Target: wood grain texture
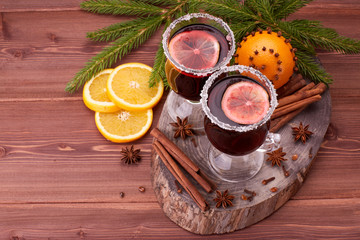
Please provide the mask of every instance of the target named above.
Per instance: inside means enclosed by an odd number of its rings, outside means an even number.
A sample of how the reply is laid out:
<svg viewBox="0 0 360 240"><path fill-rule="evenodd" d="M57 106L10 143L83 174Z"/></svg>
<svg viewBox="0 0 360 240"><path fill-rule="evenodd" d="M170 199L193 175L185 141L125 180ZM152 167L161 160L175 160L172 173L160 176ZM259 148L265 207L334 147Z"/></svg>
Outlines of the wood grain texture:
<svg viewBox="0 0 360 240"><path fill-rule="evenodd" d="M60 1L44 0L30 0L32 1L20 0L15 1L11 0L2 0L0 3L0 12L18 12L41 11L64 11L79 10L80 8L80 3L84 0L64 0Z"/></svg>
<svg viewBox="0 0 360 240"><path fill-rule="evenodd" d="M160 210L157 203L128 203L124 204L112 203L88 203L50 204L0 204L0 224L1 228L0 239L23 239L27 240L60 239L170 239L285 239L358 239L359 233L360 215L358 210L360 206L360 198L347 199L305 200L296 200L290 201L274 214L257 224L239 231L230 234L201 236L185 231L170 221ZM349 216L341 219L338 218L344 215Z"/></svg>
<svg viewBox="0 0 360 240"><path fill-rule="evenodd" d="M64 91L66 85L85 64L91 58L101 51L109 43L102 43L94 42L86 38L86 33L99 29L114 23L126 20L126 17L99 15L91 14L83 11L59 12L49 12L2 13L2 39L0 36L0 68L2 75L1 81L2 85L0 89L0 98L16 98L21 97L25 98L48 97L69 97L78 96L81 91L71 96ZM133 51L131 55L124 57L121 63L141 61L141 62L152 66L157 48L158 48L161 32L159 31L140 48ZM18 70L21 69L21 78Z"/></svg>
<svg viewBox="0 0 360 240"><path fill-rule="evenodd" d="M143 150L143 161L137 166L128 167L120 164L120 149L129 144L114 144L107 141L96 130L92 112L86 109L81 100L81 91L71 96L64 92L65 85L86 62L91 57L98 53L107 43L94 43L86 39L86 33L129 18L91 14L79 10L79 0L0 0L0 187L0 239L204 239L181 229L164 215L151 188L150 170L151 138L149 134L133 144ZM325 68L335 78L330 90L332 101L331 124L309 174L299 192L279 210L264 220L243 230L220 236L207 236L206 239L312 239L317 238L336 239L359 239L360 195L359 187L360 177L360 91L360 55L342 55L334 53L319 52L319 57ZM335 28L338 32L346 36L360 39L360 0L316 0L289 19L302 18L321 20L324 26ZM135 61L152 65L160 37L159 32L143 46L116 64ZM155 109L154 116L156 127L166 96ZM140 184L146 187L146 192L142 194L136 190ZM125 198L118 197L120 190L125 192Z"/></svg>

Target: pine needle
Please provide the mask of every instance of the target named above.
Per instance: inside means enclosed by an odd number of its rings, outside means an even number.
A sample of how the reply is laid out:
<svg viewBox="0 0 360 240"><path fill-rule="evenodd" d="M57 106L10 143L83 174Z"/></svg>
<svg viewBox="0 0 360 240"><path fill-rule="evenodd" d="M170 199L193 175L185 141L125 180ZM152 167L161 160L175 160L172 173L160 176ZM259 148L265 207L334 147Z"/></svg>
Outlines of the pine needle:
<svg viewBox="0 0 360 240"><path fill-rule="evenodd" d="M204 9L207 12L216 16L222 17L224 19L231 19L232 22L246 21L251 20L256 21L258 18L251 10L244 6L242 8L238 1L234 0L199 0L200 4L200 7Z"/></svg>
<svg viewBox="0 0 360 240"><path fill-rule="evenodd" d="M107 27L98 30L94 32L91 32L87 33L87 37L95 41L114 41L128 32L131 31L144 21L144 20L145 19L139 18L127 21L113 24Z"/></svg>
<svg viewBox="0 0 360 240"><path fill-rule="evenodd" d="M155 57L155 58L152 72L149 79L149 87L154 87L159 80L160 77L163 80L164 84L164 86L168 87L169 86L167 80L165 72L165 68L166 56L165 56L162 44L162 42L161 40ZM168 26L169 26L170 22L168 19L165 24L163 32L165 31Z"/></svg>
<svg viewBox="0 0 360 240"><path fill-rule="evenodd" d="M246 34L251 32L257 29L257 25L255 22L251 21L246 21L248 22L242 22L231 24L230 27L232 30L236 39L239 41L240 41L242 37L246 35Z"/></svg>
<svg viewBox="0 0 360 240"><path fill-rule="evenodd" d="M107 0L90 0L81 3L81 8L90 12L102 14L123 15L128 15L133 16L131 15L141 16L160 15L163 11L163 9L159 7L139 1Z"/></svg>
<svg viewBox="0 0 360 240"><path fill-rule="evenodd" d="M330 76L320 64L316 60L316 59L310 56L305 54L302 52L297 52L298 61L297 62L297 66L304 77L310 79L315 82L322 82L328 84L332 83L333 80L332 80Z"/></svg>
<svg viewBox="0 0 360 240"><path fill-rule="evenodd" d="M294 13L314 0L274 0L274 5L273 3L274 9L273 13L275 19L279 20L283 19Z"/></svg>
<svg viewBox="0 0 360 240"><path fill-rule="evenodd" d="M179 1L175 0L137 0L139 1L155 5L175 5L179 3Z"/></svg>

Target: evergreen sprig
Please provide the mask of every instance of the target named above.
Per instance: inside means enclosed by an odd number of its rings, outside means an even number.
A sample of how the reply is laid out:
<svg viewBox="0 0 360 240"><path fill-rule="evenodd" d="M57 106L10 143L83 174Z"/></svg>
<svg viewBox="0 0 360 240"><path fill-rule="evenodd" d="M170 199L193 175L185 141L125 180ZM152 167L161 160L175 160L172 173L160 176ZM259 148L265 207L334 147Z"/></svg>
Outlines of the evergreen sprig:
<svg viewBox="0 0 360 240"><path fill-rule="evenodd" d="M150 76L149 81L149 86L151 87L155 86L160 77L162 79L164 79L164 83L165 87L169 87L167 80L166 82L165 65L166 61L166 57L164 53L164 50L162 46L162 43L161 40L157 51L156 54L154 62L153 70ZM165 24L164 28L164 32L170 23L169 18Z"/></svg>
<svg viewBox="0 0 360 240"><path fill-rule="evenodd" d="M162 8L152 5L148 3L136 0L131 1L115 0L90 0L81 3L81 8L90 12L102 14L122 15L139 16L159 15L163 12Z"/></svg>
<svg viewBox="0 0 360 240"><path fill-rule="evenodd" d="M123 37L116 40L108 47L101 52L90 60L86 65L75 77L70 83L69 81L65 91L72 92L76 90L95 74L113 65L116 61L121 59L124 56L128 54L134 49L140 46L144 42L161 26L162 20L161 16L146 18L142 23L143 24L137 26L133 31L131 31Z"/></svg>
<svg viewBox="0 0 360 240"><path fill-rule="evenodd" d="M95 41L113 41L121 37L127 33L129 31L131 31L138 26L138 25L143 23L144 19L142 18L137 18L137 19L116 23L104 28L100 29L96 31L87 33L87 37L92 40Z"/></svg>
<svg viewBox="0 0 360 240"><path fill-rule="evenodd" d="M271 6L271 7L273 10L274 18L276 18L278 20L284 19L290 15L294 13L314 0L291 0L293 1L285 0L273 0Z"/></svg>
<svg viewBox="0 0 360 240"><path fill-rule="evenodd" d="M303 20L286 21L286 18L311 2L311 0L185 0L89 0L81 3L81 8L90 12L101 14L136 16L137 18L128 21L117 23L87 34L88 38L95 41L113 41L97 55L92 58L75 76L67 85L66 91L74 92L93 76L104 69L109 67L143 43L164 24L166 26L174 19L191 12L196 12L201 9L210 14L220 17L229 23L238 42L249 33L258 29L265 29L269 27L274 31L281 31L284 37L291 39L292 47L299 49L296 53L298 70L306 77L316 82L324 82L328 84L332 82L330 75L324 70L316 59L316 49L320 48L329 51L334 51L344 54L356 54L360 52L360 41L341 36L333 29L323 27L319 21ZM166 58L160 43L155 59L149 82L150 87L154 85L161 77L166 85L165 66Z"/></svg>

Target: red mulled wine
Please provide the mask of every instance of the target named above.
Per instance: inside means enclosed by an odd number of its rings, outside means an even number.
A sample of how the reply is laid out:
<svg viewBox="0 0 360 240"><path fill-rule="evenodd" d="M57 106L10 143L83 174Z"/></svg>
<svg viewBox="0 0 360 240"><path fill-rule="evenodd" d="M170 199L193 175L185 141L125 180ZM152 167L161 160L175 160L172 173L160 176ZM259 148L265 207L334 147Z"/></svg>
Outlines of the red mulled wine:
<svg viewBox="0 0 360 240"><path fill-rule="evenodd" d="M265 116L269 108L269 97L267 91L260 83L253 79L245 76L237 75L232 75L215 81L208 91L208 100L207 104L212 115L216 117L221 122L233 126L244 126L258 122ZM211 122L209 118L205 115L204 125L207 136L212 145L222 152L227 154L239 156L248 154L259 148L264 142L270 125L270 121L250 131L242 132L224 129L217 125Z"/></svg>
<svg viewBox="0 0 360 240"><path fill-rule="evenodd" d="M183 27L174 33L169 42L169 52L174 61L189 69L197 69L195 70L209 69L209 74L212 73L211 69L220 63L227 57L230 47L223 33L214 27L204 24L194 24ZM169 85L176 93L189 100L196 101L200 101L200 93L208 77L209 76L202 77L179 71L168 59L165 66L165 71Z"/></svg>

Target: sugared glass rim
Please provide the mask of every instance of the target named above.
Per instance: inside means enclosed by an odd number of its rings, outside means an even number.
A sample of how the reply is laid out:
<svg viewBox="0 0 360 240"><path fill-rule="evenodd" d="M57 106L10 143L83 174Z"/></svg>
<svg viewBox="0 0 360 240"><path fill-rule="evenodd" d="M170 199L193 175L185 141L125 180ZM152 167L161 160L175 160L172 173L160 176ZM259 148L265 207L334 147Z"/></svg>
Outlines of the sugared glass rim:
<svg viewBox="0 0 360 240"><path fill-rule="evenodd" d="M251 67L246 66L242 65L233 65L235 66L225 67L218 71L212 74L206 82L202 90L201 94L201 100L200 100L203 110L212 123L224 129L229 130L240 132L245 132L253 130L264 124L270 120L271 116L275 109L278 104L276 91L273 85L269 79L259 71ZM267 113L262 120L256 123L247 125L243 125L235 126L225 123L221 122L218 118L211 113L210 109L207 104L208 100L208 91L216 79L222 74L228 72L236 72L243 73L244 71L249 72L257 76L264 84L270 92L270 107Z"/></svg>
<svg viewBox="0 0 360 240"><path fill-rule="evenodd" d="M162 44L164 51L165 55L178 70L197 76L202 77L207 75L218 70L222 67L229 63L231 59L235 52L235 40L233 32L228 25L228 24L221 19L205 13L192 13L183 16L173 21L168 27L163 34L162 39ZM225 37L229 44L230 48L228 53L225 59L219 64L211 68L203 69L194 69L188 68L181 64L177 62L172 58L168 49L168 41L170 37L171 32L176 26L178 24L183 21L188 21L193 18L206 18L214 21L221 25L225 29L228 34Z"/></svg>

